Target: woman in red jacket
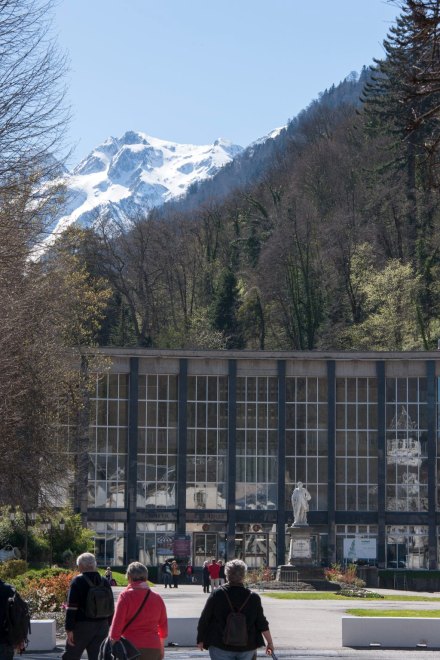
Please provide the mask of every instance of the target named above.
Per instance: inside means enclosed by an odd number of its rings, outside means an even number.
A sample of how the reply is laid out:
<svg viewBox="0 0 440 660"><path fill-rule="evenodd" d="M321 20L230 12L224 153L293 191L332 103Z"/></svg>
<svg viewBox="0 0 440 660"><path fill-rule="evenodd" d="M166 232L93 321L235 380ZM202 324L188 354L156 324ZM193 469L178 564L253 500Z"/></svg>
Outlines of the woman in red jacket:
<svg viewBox="0 0 440 660"><path fill-rule="evenodd" d="M167 615L165 605L161 596L150 589L148 585L148 568L139 562L133 562L128 566L126 576L128 580L128 585L125 590L120 593L117 603L115 612L110 630L109 636L112 643L118 641L122 635L129 640L141 653L140 660L162 660L164 656L164 641L168 634Z"/></svg>

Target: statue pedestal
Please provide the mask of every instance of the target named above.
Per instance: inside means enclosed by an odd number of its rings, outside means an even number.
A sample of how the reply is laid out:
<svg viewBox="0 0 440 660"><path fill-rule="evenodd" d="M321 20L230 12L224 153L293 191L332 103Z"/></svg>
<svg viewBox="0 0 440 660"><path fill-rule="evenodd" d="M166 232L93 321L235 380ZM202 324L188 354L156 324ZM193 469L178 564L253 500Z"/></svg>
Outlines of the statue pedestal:
<svg viewBox="0 0 440 660"><path fill-rule="evenodd" d="M316 529L305 524L294 524L286 528L290 536L289 556L287 565L278 566L276 580L289 583L296 583L301 580L302 576L308 573L308 569L315 568L317 563L316 550Z"/></svg>
<svg viewBox="0 0 440 660"><path fill-rule="evenodd" d="M312 531L307 524L297 525L299 524L294 524L286 529L290 535L289 557L288 562L290 566L295 567L309 566L314 563L314 559L312 551Z"/></svg>

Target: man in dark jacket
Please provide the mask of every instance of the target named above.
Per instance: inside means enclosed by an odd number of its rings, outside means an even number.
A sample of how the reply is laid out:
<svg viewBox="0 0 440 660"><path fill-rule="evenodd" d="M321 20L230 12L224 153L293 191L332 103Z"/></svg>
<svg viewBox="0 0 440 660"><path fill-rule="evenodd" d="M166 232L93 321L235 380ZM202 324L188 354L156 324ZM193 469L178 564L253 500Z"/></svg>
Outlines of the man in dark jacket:
<svg viewBox="0 0 440 660"><path fill-rule="evenodd" d="M14 653L14 649L8 639L5 626L5 622L8 604L8 600L14 593L11 585L0 580L0 660L12 660Z"/></svg>
<svg viewBox="0 0 440 660"><path fill-rule="evenodd" d="M211 660L253 660L257 648L264 645L264 638L266 642L266 654L272 655L274 648L268 622L264 615L260 596L246 588L243 583L247 568L243 561L235 559L226 564L225 569L227 584L213 591L207 600L198 624L197 644L200 650L209 649ZM246 617L248 640L246 645L238 647L230 646L224 642L224 635L228 616L231 612L228 597L234 609L238 610L245 604L241 611Z"/></svg>
<svg viewBox="0 0 440 660"><path fill-rule="evenodd" d="M66 646L65 651L62 655L62 660L79 660L86 649L89 660L97 660L100 646L103 640L107 637L109 630L109 617L92 618L86 614L87 595L91 587L90 582L97 587L103 580L97 570L96 560L94 555L90 553L84 553L77 558L77 566L81 574L75 577L71 582L68 595L65 625L66 633Z"/></svg>

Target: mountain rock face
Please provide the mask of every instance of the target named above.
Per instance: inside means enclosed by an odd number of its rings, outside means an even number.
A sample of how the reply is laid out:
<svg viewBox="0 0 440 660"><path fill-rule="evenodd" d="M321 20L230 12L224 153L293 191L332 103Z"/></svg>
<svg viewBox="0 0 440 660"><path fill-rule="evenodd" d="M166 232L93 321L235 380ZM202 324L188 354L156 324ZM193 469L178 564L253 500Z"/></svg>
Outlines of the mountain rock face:
<svg viewBox="0 0 440 660"><path fill-rule="evenodd" d="M103 217L116 222L122 227L128 226L130 220L140 215L145 215L153 208L184 195L191 185L213 176L226 164L243 151L242 147L221 139L216 140L212 145L204 146L180 144L154 138L140 132L128 131L120 138L110 138L93 150L64 180L66 187L66 202L63 215L52 228L54 236L74 223L87 227L92 226L98 219Z"/></svg>

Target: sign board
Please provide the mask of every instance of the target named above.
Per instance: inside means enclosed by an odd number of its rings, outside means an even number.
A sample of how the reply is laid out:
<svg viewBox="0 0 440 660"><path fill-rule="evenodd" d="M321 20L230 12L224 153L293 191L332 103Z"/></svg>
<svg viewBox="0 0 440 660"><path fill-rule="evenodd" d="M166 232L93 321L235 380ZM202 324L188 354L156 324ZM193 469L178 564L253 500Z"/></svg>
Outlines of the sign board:
<svg viewBox="0 0 440 660"><path fill-rule="evenodd" d="M188 535L175 535L173 543L173 555L177 558L186 558L190 557L191 553L191 537Z"/></svg>
<svg viewBox="0 0 440 660"><path fill-rule="evenodd" d="M201 522L205 523L210 522L227 522L227 512L208 512L203 510L201 511L194 511L188 512L186 517L187 521L194 522Z"/></svg>
<svg viewBox="0 0 440 660"><path fill-rule="evenodd" d="M343 538L343 555L345 560L368 559L374 560L377 559L377 543L376 538L370 538L357 537L353 538Z"/></svg>
<svg viewBox="0 0 440 660"><path fill-rule="evenodd" d="M311 542L310 538L304 538L302 539L293 539L291 545L291 556L295 558L311 558L312 556Z"/></svg>
<svg viewBox="0 0 440 660"><path fill-rule="evenodd" d="M160 510L154 511L147 509L143 517L137 520L144 520L150 522L177 522L177 512Z"/></svg>

